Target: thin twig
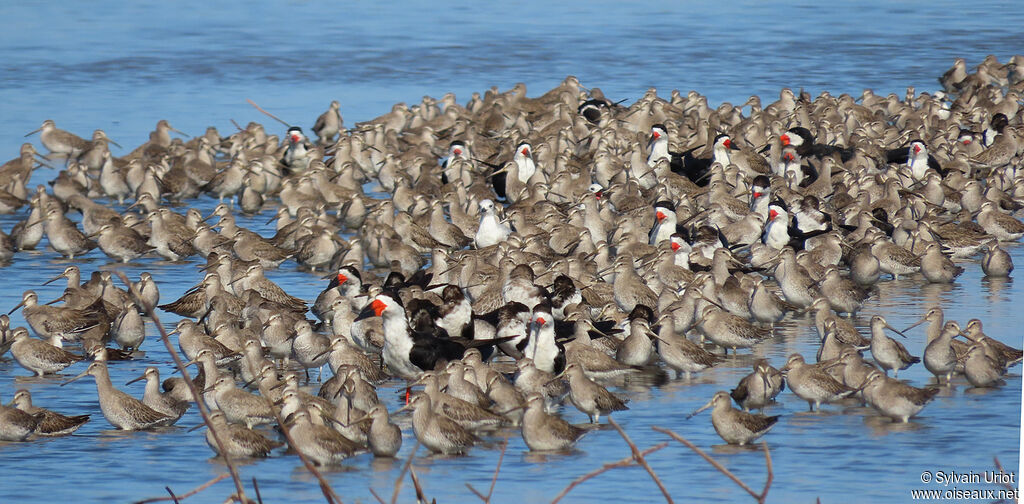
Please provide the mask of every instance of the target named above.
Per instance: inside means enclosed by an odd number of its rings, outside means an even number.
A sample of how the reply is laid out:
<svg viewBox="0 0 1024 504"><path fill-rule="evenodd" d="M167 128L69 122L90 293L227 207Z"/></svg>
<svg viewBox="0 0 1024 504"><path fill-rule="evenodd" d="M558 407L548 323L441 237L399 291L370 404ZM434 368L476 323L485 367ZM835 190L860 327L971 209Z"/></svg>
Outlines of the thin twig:
<svg viewBox="0 0 1024 504"><path fill-rule="evenodd" d="M636 460L632 454L631 455L615 462L605 464L601 467L574 480L555 497L551 504L555 504L558 502L574 488L580 484L601 474L615 468L628 467L635 464ZM664 442L640 452L641 456L646 456L668 446L669 442Z"/></svg>
<svg viewBox="0 0 1024 504"><path fill-rule="evenodd" d="M161 335L161 340L164 344L183 378L198 407L202 419L211 433L213 438L235 484L237 495L242 502L247 502L239 471L229 455L217 431L210 420L210 413L202 399L202 395L189 374L184 363L171 343L169 334L163 327L151 304L142 301L142 297L138 290L129 280L123 272L117 271L117 275L128 288L133 297L137 299Z"/></svg>
<svg viewBox="0 0 1024 504"><path fill-rule="evenodd" d="M609 417L608 421L619 433L630 447L633 457L649 474L662 493L669 504L675 504L670 494L660 479L644 458L635 444L629 437L619 424Z"/></svg>
<svg viewBox="0 0 1024 504"><path fill-rule="evenodd" d="M174 502L176 504L180 504L178 497L176 496L169 486L165 486L165 489L169 494L171 498Z"/></svg>
<svg viewBox="0 0 1024 504"><path fill-rule="evenodd" d="M135 502L135 504L144 504L152 502L157 502L174 500L176 503L180 499L184 499L191 496L230 476L228 473L223 473L210 480L189 492L181 495L177 496L167 487L165 487L171 496L169 497L159 497L147 499Z"/></svg>
<svg viewBox="0 0 1024 504"><path fill-rule="evenodd" d="M417 498L417 502L422 503L426 503L427 501L425 494L421 485L418 477L414 468L410 466L410 477L413 483L415 491Z"/></svg>
<svg viewBox="0 0 1024 504"><path fill-rule="evenodd" d="M767 475L765 484L758 499L760 503L764 503L769 490L773 481L773 466L771 456L766 442L762 441L762 445L765 454Z"/></svg>
<svg viewBox="0 0 1024 504"><path fill-rule="evenodd" d="M1001 474L1007 474L1000 462L997 456L994 456L993 458L996 467ZM1015 490L1015 488L1012 484L1004 482L1000 482L999 485L1009 490Z"/></svg>
<svg viewBox="0 0 1024 504"><path fill-rule="evenodd" d="M375 497L380 504L387 504L376 492L371 486L369 490L371 494Z"/></svg>
<svg viewBox="0 0 1024 504"><path fill-rule="evenodd" d="M504 456L506 452L508 444L508 438L506 437L503 443L489 489L488 494L485 496L468 483L464 483L472 492L486 504L489 504L490 500L492 497Z"/></svg>
<svg viewBox="0 0 1024 504"><path fill-rule="evenodd" d="M291 125L285 121L279 118L274 115L263 109L250 99L245 100L251 105L261 112L275 120L283 124L288 127L291 127Z"/></svg>
<svg viewBox="0 0 1024 504"><path fill-rule="evenodd" d="M405 473L410 469L413 458L420 445L418 439L417 441L407 458L400 473L396 479L394 486L391 504L395 504L397 500Z"/></svg>
<svg viewBox="0 0 1024 504"><path fill-rule="evenodd" d="M691 449L703 458L719 471L747 492L760 503L764 503L773 479L773 469L770 454L766 443L762 442L766 459L767 477L765 485L761 493L756 492L743 482L733 473L716 460L692 443L681 436L670 430L655 426L651 428L656 431L667 435Z"/></svg>
<svg viewBox="0 0 1024 504"><path fill-rule="evenodd" d="M272 410L284 436L287 442L294 450L307 470L317 478L321 491L329 504L342 504L342 500L335 492L328 481L324 477L309 458L300 450L291 435L290 429L286 425L285 419L282 416L280 408L272 404ZM264 397L270 397L269 392L261 380L259 386L260 394Z"/></svg>
<svg viewBox="0 0 1024 504"><path fill-rule="evenodd" d="M254 490L256 494L258 504L263 504L263 503L257 481L255 477L253 477L252 480Z"/></svg>
<svg viewBox="0 0 1024 504"><path fill-rule="evenodd" d="M487 497L477 490L469 483L467 482L468 483L464 483L466 487L480 499L484 502L488 502Z"/></svg>

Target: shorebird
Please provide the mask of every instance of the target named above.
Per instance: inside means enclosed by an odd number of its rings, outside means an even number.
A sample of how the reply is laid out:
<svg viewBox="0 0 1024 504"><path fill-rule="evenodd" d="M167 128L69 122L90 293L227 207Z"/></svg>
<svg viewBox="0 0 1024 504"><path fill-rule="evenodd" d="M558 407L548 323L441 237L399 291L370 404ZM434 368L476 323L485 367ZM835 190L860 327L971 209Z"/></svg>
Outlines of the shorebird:
<svg viewBox="0 0 1024 504"><path fill-rule="evenodd" d="M238 424L228 423L223 412L214 409L209 415L209 424L199 424L196 428L207 426L205 437L208 446L218 455L224 456L211 431L215 430L226 451L226 455L231 459L244 458L261 458L269 456L271 451L283 445L283 443L269 439L259 432Z"/></svg>
<svg viewBox="0 0 1024 504"><path fill-rule="evenodd" d="M413 410L412 421L414 434L419 442L433 452L447 455L464 453L479 440L476 437L457 423L445 416L434 412L432 402L429 396L423 393L418 393L409 398L409 403L395 412Z"/></svg>
<svg viewBox="0 0 1024 504"><path fill-rule="evenodd" d="M142 380L146 380L146 385L142 401L142 403L161 414L173 418L176 422L190 407L192 402L180 400L172 397L170 393L162 393L160 390L160 380L158 368L150 366L146 368L144 374L126 383L126 385Z"/></svg>
<svg viewBox="0 0 1024 504"><path fill-rule="evenodd" d="M367 421L372 422L367 437L368 445L372 454L376 457L394 457L400 449L402 444L401 429L391 422L386 407L382 404L377 404L368 410L363 418L355 420L354 423L359 423Z"/></svg>
<svg viewBox="0 0 1024 504"><path fill-rule="evenodd" d="M514 388L524 395L538 393L555 403L560 402L569 391L564 381L556 379L555 375L537 368L529 357L525 357L516 361L517 372L514 378Z"/></svg>
<svg viewBox="0 0 1024 504"><path fill-rule="evenodd" d="M944 327L944 314L941 307L935 306L927 311L923 317L902 331L905 333L910 329L928 321L929 324L926 330L926 346L939 337ZM951 339L950 344L956 356L955 372L959 373L963 373L963 362L966 358L967 342L955 339Z"/></svg>
<svg viewBox="0 0 1024 504"><path fill-rule="evenodd" d="M799 397L808 402L810 411L814 411L815 407L819 407L823 403L832 402L850 395L856 391L837 381L819 366L805 363L803 356L799 354L794 354L789 357L785 366L780 370L785 377L790 389Z"/></svg>
<svg viewBox="0 0 1024 504"><path fill-rule="evenodd" d="M561 375L568 378L570 392L569 396L571 401L576 408L590 417L591 423L598 423L602 414L609 415L613 412L629 409L621 399L610 392L605 388L586 377L581 367L575 364L568 364Z"/></svg>
<svg viewBox="0 0 1024 504"><path fill-rule="evenodd" d="M924 365L928 371L935 375L937 380L943 377L948 385L957 366L958 356L952 345L952 339L959 335L966 335L955 321L946 321L938 337L929 341L924 351L923 358Z"/></svg>
<svg viewBox="0 0 1024 504"><path fill-rule="evenodd" d="M462 427L473 430L488 427L496 427L505 423L505 418L489 411L474 403L466 401L442 392L439 382L440 377L436 371L428 371L423 373L421 377L413 385L424 384L424 393L429 397L435 412L441 414L457 423Z"/></svg>
<svg viewBox="0 0 1024 504"><path fill-rule="evenodd" d="M870 341L862 336L850 320L846 318L841 318L834 314L830 307L830 303L825 298L817 298L810 307L814 309L814 322L819 338L824 341L826 333L826 323L832 323L834 327L835 339L840 343L862 349L866 349L870 345Z"/></svg>
<svg viewBox="0 0 1024 504"><path fill-rule="evenodd" d="M132 352L138 350L145 339L145 326L141 315L135 303L131 301L124 305L123 311L112 322L110 331L113 339L122 349L128 352Z"/></svg>
<svg viewBox="0 0 1024 504"><path fill-rule="evenodd" d="M765 359L758 359L753 366L753 372L742 378L736 388L731 390L730 395L746 412L752 409L762 409L773 402L775 397L785 388L785 381L781 372L775 368Z"/></svg>
<svg viewBox="0 0 1024 504"><path fill-rule="evenodd" d="M981 208L976 219L978 224L988 233L1001 241L1015 241L1020 239L1024 234L1024 223L1012 216L1002 212L997 207L995 202L987 200L981 204Z"/></svg>
<svg viewBox="0 0 1024 504"><path fill-rule="evenodd" d="M34 433L39 436L51 437L68 435L76 431L90 419L89 415L66 416L47 409L33 405L29 390L21 389L16 392L12 403L14 407L38 418L39 422Z"/></svg>
<svg viewBox="0 0 1024 504"><path fill-rule="evenodd" d="M820 283L819 288L822 296L826 299L837 313L845 313L851 315L857 312L869 294L853 281L841 276L839 270L836 266L830 266L826 268L824 277Z"/></svg>
<svg viewBox="0 0 1024 504"><path fill-rule="evenodd" d="M920 358L911 355L903 345L884 334L884 329L888 328L906 338L902 332L889 325L881 315L874 315L871 319L871 342L870 346L872 357L887 375L888 370L894 370L894 377L898 377L898 371L906 368L915 363L920 362Z"/></svg>
<svg viewBox="0 0 1024 504"><path fill-rule="evenodd" d="M878 260L880 271L891 275L894 280L898 280L900 275L905 275L919 271L921 267L921 259L906 249L888 240L885 235L879 235L875 240L871 246L871 252Z"/></svg>
<svg viewBox="0 0 1024 504"><path fill-rule="evenodd" d="M109 223L101 226L99 230L89 238L95 237L100 248L107 256L120 262L127 263L140 257L153 250L145 238L132 228L116 223Z"/></svg>
<svg viewBox="0 0 1024 504"><path fill-rule="evenodd" d="M308 369L313 368L320 368L328 362L328 353L331 347L331 341L325 336L314 332L312 326L307 320L303 319L293 324L296 335L292 340L292 355L298 363L306 370L307 382L309 378Z"/></svg>
<svg viewBox="0 0 1024 504"><path fill-rule="evenodd" d="M778 263L774 272L774 276L787 302L800 308L805 308L820 296L814 282L803 267L796 262L796 255L792 248L786 247L778 255Z"/></svg>
<svg viewBox="0 0 1024 504"><path fill-rule="evenodd" d="M53 154L60 154L65 156L69 161L77 157L84 152L90 147L90 142L72 133L56 128L54 120L47 119L42 123L41 127L25 135L26 137L40 131L40 139L44 146Z"/></svg>
<svg viewBox="0 0 1024 504"><path fill-rule="evenodd" d="M43 414L31 414L14 407L4 405L0 402L0 441L16 442L27 441L33 436L42 420Z"/></svg>
<svg viewBox="0 0 1024 504"><path fill-rule="evenodd" d="M91 240L71 221L57 208L51 208L45 212L44 229L48 240L52 248L57 252L68 259L72 259L76 256L80 256L97 247L97 243Z"/></svg>
<svg viewBox="0 0 1024 504"><path fill-rule="evenodd" d="M937 242L931 242L926 247L925 255L921 259L920 269L923 275L929 282L936 283L950 283L964 271L964 269L954 264L942 251L942 246Z"/></svg>
<svg viewBox="0 0 1024 504"><path fill-rule="evenodd" d="M828 365L830 366L842 365L842 383L848 387L859 390L858 394L863 395L862 387L868 374L872 371L877 370L877 367L865 361L858 350L852 347L847 347L842 350L836 362Z"/></svg>
<svg viewBox="0 0 1024 504"><path fill-rule="evenodd" d="M64 339L79 339L82 333L100 324L99 313L92 309L81 310L63 307L57 307L39 304L37 294L32 291L27 291L23 294L22 301L8 313L12 313L20 307L24 307L22 313L25 319L35 332L44 338L49 339L56 335Z"/></svg>
<svg viewBox="0 0 1024 504"><path fill-rule="evenodd" d="M336 100L332 100L327 111L321 114L317 119L311 130L318 136L318 144L325 145L332 143L343 127L343 119L340 110L340 103Z"/></svg>
<svg viewBox="0 0 1024 504"><path fill-rule="evenodd" d="M106 362L94 361L85 371L71 379L62 383L62 386L77 380L88 375L95 378L101 411L109 423L119 430L145 430L155 427L172 425L177 419L158 413L135 398L115 388L110 379Z"/></svg>
<svg viewBox="0 0 1024 504"><path fill-rule="evenodd" d="M914 416L939 392L939 388L919 388L908 385L898 380L885 376L882 372L875 370L868 374L862 387L864 397L869 404L883 415L897 421L908 423L910 417Z"/></svg>
<svg viewBox="0 0 1024 504"><path fill-rule="evenodd" d="M293 448L309 458L317 465L323 466L339 464L345 459L359 451L359 445L345 437L330 427L312 422L310 412L305 408L300 408L292 416L292 424L287 429L291 439L294 443Z"/></svg>
<svg viewBox="0 0 1024 504"><path fill-rule="evenodd" d="M777 423L779 416L767 416L760 414L753 414L733 408L731 402L729 394L723 391L715 393L709 402L689 415L690 418L707 409L712 408L712 424L717 434L725 441L730 444L745 445L759 438L765 434Z"/></svg>
<svg viewBox="0 0 1024 504"><path fill-rule="evenodd" d="M207 387L205 391L214 390L217 408L224 412L226 419L233 423L244 423L249 429L254 426L273 422L275 418L270 401L264 397L253 394L236 387L233 376L225 375L217 379L215 383Z"/></svg>
<svg viewBox="0 0 1024 504"><path fill-rule="evenodd" d="M676 334L671 318L663 318L660 330L656 338L656 345L658 354L669 368L674 370L678 379L683 374L688 382L692 373L704 371L725 360L723 357L707 351L700 345L691 341L683 335Z"/></svg>
<svg viewBox="0 0 1024 504"><path fill-rule="evenodd" d="M758 322L763 323L767 323L773 325L783 319L787 312L795 311L797 307L779 298L768 286L764 279L758 279L755 283L748 302L748 309L753 319Z"/></svg>
<svg viewBox="0 0 1024 504"><path fill-rule="evenodd" d="M523 416L521 432L524 441L531 451L559 451L568 450L585 434L586 430L572 425L559 417L546 412L543 397L538 394L532 394L526 398L526 410Z"/></svg>
<svg viewBox="0 0 1024 504"><path fill-rule="evenodd" d="M654 345L652 339L655 335L651 330L650 325L653 318L653 311L648 307L638 303L628 315L628 336L619 343L616 352L616 360L624 364L632 366L645 366L652 360L654 353Z"/></svg>
<svg viewBox="0 0 1024 504"><path fill-rule="evenodd" d="M74 354L41 340L30 337L27 330L23 328L15 328L12 332L13 343L11 347L11 352L17 362L23 367L39 376L56 373L84 359L82 357Z"/></svg>
<svg viewBox="0 0 1024 504"><path fill-rule="evenodd" d="M997 278L1003 278L1008 277L1014 268L1011 256L1004 249L1000 247L996 241L992 241L986 246L981 263L982 269L986 276Z"/></svg>
<svg viewBox="0 0 1024 504"><path fill-rule="evenodd" d="M1000 341L985 335L982 329L982 322L978 319L970 319L965 328L966 336L973 342L986 343L986 354L1002 366L1006 367L1021 362L1024 357L1024 352L1008 345Z"/></svg>
<svg viewBox="0 0 1024 504"><path fill-rule="evenodd" d="M708 305L702 310L700 318L695 325L703 335L726 351L731 348L735 353L740 348L748 348L753 346L757 343L771 337L771 330L756 326L747 320L727 312L713 305Z"/></svg>
<svg viewBox="0 0 1024 504"><path fill-rule="evenodd" d="M964 364L964 373L970 383L975 387L981 388L994 386L1000 383L1001 377L1005 371L996 360L986 355L985 344L976 342L971 344L968 348L966 360Z"/></svg>

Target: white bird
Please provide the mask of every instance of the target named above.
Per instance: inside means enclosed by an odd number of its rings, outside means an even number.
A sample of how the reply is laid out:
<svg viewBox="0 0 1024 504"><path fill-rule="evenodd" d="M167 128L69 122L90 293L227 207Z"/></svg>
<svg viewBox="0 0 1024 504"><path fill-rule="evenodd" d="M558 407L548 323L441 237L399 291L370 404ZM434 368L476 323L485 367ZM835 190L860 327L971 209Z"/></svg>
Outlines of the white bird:
<svg viewBox="0 0 1024 504"><path fill-rule="evenodd" d="M478 229L474 239L475 243L477 249L484 248L498 243L503 241L511 234L512 230L500 220L496 214L494 202L488 198L479 202L479 206L481 217Z"/></svg>

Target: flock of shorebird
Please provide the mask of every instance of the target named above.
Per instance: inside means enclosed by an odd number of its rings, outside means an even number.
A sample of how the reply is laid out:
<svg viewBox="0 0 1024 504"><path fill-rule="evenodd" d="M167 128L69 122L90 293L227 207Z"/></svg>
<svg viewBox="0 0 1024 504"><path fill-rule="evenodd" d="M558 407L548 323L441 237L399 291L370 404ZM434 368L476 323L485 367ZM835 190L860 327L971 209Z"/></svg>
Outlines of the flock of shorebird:
<svg viewBox="0 0 1024 504"><path fill-rule="evenodd" d="M0 350L35 375L51 375L91 358L86 370L61 384L92 376L104 418L117 429L136 430L172 425L199 399L212 411L205 426L209 445L222 456L262 458L283 445L269 423L298 451L319 464L335 464L359 451L394 457L403 437L374 388L386 380L408 380L405 403L416 439L434 453L464 453L485 434L518 425L530 450L569 450L589 429L566 422L556 411L565 399L595 422L628 406L605 387L637 375L683 378L729 361L729 352L772 343L776 323L787 317L812 318L822 344L814 359L793 353L779 370L764 358L729 392L717 392L697 413L710 408L713 427L727 443L743 445L763 436L780 418L760 414L786 386L813 409L834 401L864 402L895 421L907 422L959 374L975 387L998 386L1006 368L1021 361L1021 351L985 335L977 318L962 328L937 306L926 313L927 341L920 359L885 332L893 329L880 314L870 317L870 339L851 322L878 281L909 275L915 282L953 282L963 269L953 261L980 261L986 275L1006 277L1014 267L1002 244L1024 237L1024 224L1013 216L1024 200L1023 56L1002 64L990 57L969 73L961 60L940 79L943 92L815 97L783 89L777 101L763 107L759 98L714 109L696 92L659 97L653 89L627 108L570 78L538 98L528 98L524 85L474 96L463 106L450 93L345 129L337 101L314 124L315 142L291 125L282 140L254 122L225 137L215 129L182 141L162 119L147 141L122 157L113 157L103 130L85 140L45 120L38 131L49 161L65 162L57 178L29 195L25 183L40 162L32 143L0 168L0 212L30 211L9 235L0 232L0 258L39 246L44 235L53 250L71 260L97 248L118 263L156 255L173 262L204 257L203 278L179 299L161 306L154 276L144 274L126 291L106 272L94 271L87 282L75 264L50 281L65 279L68 287L56 302L44 304L29 290L17 307L34 334L0 316ZM142 400L117 389L107 369L135 356L146 338L144 314L156 307L182 317L173 333L188 365L197 365L193 388L180 376L162 381L157 367L146 368ZM18 390L11 406L0 406L0 441L20 441L75 432L89 416L64 416L34 405L27 390ZM289 260L310 271L330 272L317 299L296 298L263 274ZM251 215L276 206L277 234L268 238L236 224L235 212ZM897 379L897 373L922 360L936 381L920 389ZM210 216L172 209L204 194L222 200Z"/></svg>

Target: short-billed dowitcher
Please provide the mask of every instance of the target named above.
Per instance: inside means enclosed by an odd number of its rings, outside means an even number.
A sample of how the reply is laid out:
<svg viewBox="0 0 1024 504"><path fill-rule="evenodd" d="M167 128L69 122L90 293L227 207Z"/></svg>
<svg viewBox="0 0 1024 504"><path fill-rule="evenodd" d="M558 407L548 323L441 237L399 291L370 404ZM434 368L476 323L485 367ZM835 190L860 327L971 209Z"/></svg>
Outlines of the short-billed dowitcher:
<svg viewBox="0 0 1024 504"><path fill-rule="evenodd" d="M733 408L731 402L729 394L723 391L715 393L709 402L689 415L691 417L709 408L713 408L711 414L713 427L720 437L729 444L745 445L759 438L765 434L777 423L779 416L767 416L760 414L753 414Z"/></svg>

